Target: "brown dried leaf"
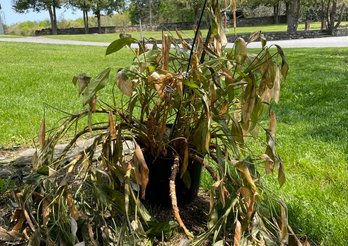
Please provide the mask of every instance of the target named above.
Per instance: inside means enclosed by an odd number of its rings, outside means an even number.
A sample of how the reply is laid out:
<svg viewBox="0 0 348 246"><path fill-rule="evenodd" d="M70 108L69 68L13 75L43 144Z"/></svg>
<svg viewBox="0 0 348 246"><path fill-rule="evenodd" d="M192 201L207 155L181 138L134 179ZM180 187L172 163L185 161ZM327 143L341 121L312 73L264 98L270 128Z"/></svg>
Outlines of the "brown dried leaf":
<svg viewBox="0 0 348 246"><path fill-rule="evenodd" d="M286 205L282 202L280 202L281 208L281 218L280 235L280 239L281 243L287 245L288 241L289 234L288 233L288 221L287 216Z"/></svg>
<svg viewBox="0 0 348 246"><path fill-rule="evenodd" d="M277 103L279 102L280 94L280 85L281 77L281 73L279 68L276 69L276 73L273 89L273 100Z"/></svg>
<svg viewBox="0 0 348 246"><path fill-rule="evenodd" d="M46 140L44 139L46 139L45 135L46 133L46 129L45 116L44 116L41 123L39 134L39 142L42 147L43 148L44 148Z"/></svg>
<svg viewBox="0 0 348 246"><path fill-rule="evenodd" d="M76 207L73 199L73 195L69 192L67 195L66 200L67 198L67 203L69 208L71 217L76 220L78 220L80 216L81 216L79 211L78 211Z"/></svg>
<svg viewBox="0 0 348 246"><path fill-rule="evenodd" d="M34 233L36 229L32 221L28 212L24 209L23 212L26 220L30 228Z"/></svg>
<svg viewBox="0 0 348 246"><path fill-rule="evenodd" d="M164 34L162 31L162 53L161 68L167 70L168 70L169 58L170 44L169 39L167 34Z"/></svg>
<svg viewBox="0 0 348 246"><path fill-rule="evenodd" d="M240 246L240 244L242 233L242 227L240 222L239 221L238 219L236 222L234 234L234 244L232 245L236 246Z"/></svg>
<svg viewBox="0 0 348 246"><path fill-rule="evenodd" d="M243 176L252 189L255 191L257 190L257 188L253 180L249 170L247 166L245 165L243 161L240 161L236 163L235 166L238 170L239 171L243 174Z"/></svg>
<svg viewBox="0 0 348 246"><path fill-rule="evenodd" d="M256 98L256 91L255 80L253 77L250 82L248 84L244 92L244 103L242 107L242 124L243 130L246 132L248 130L249 126L249 121L255 106Z"/></svg>
<svg viewBox="0 0 348 246"><path fill-rule="evenodd" d="M266 154L262 154L260 157L261 160L265 161L265 168L266 174L269 174L273 172L274 166L274 161Z"/></svg>
<svg viewBox="0 0 348 246"><path fill-rule="evenodd" d="M116 139L117 137L116 133L116 129L113 117L113 114L110 110L109 112L109 132L112 140Z"/></svg>
<svg viewBox="0 0 348 246"><path fill-rule="evenodd" d="M140 163L141 181L141 198L144 199L145 199L145 194L147 185L149 181L149 170L143 154L143 152L138 144L136 142L135 156L139 163Z"/></svg>
<svg viewBox="0 0 348 246"><path fill-rule="evenodd" d="M122 70L118 72L116 76L115 82L117 86L121 91L124 95L129 96L129 97L132 96L133 90L133 84L131 80L129 79L127 74L126 71Z"/></svg>
<svg viewBox="0 0 348 246"><path fill-rule="evenodd" d="M244 145L244 141L242 128L241 127L239 123L236 119L233 118L232 121L232 129L231 131L233 139L237 142L242 145Z"/></svg>
<svg viewBox="0 0 348 246"><path fill-rule="evenodd" d="M270 113L269 131L270 133L273 138L275 137L276 127L277 124L276 117L275 113L272 110Z"/></svg>
<svg viewBox="0 0 348 246"><path fill-rule="evenodd" d="M285 170L284 171L284 166L281 160L280 160L279 164L278 175L278 182L280 185L281 186L285 183L286 179Z"/></svg>
<svg viewBox="0 0 348 246"><path fill-rule="evenodd" d="M94 95L89 103L90 108L91 112L95 113L96 111L97 97L95 96Z"/></svg>
<svg viewBox="0 0 348 246"><path fill-rule="evenodd" d="M51 210L49 206L50 203L45 199L46 200L43 200L42 205L42 209L43 225L46 227L47 226L49 218L49 215Z"/></svg>

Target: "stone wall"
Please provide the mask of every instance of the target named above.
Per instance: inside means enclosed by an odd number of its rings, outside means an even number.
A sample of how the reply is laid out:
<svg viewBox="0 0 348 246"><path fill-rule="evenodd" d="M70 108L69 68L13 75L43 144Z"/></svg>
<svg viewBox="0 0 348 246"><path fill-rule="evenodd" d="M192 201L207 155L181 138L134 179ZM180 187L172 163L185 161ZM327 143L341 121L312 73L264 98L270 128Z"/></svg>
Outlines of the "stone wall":
<svg viewBox="0 0 348 246"><path fill-rule="evenodd" d="M272 32L264 33L265 38L269 41L272 40L284 40L299 39L314 38L318 38L332 36L348 36L348 28L341 28L343 29L338 29L333 35L329 35L326 31L315 30L311 31L299 31L295 33L279 32ZM250 34L243 34L245 35L240 35L236 36L232 35L228 35L227 38L229 42L234 42L237 37L242 37L243 38L247 40Z"/></svg>
<svg viewBox="0 0 348 246"><path fill-rule="evenodd" d="M268 16L270 17L261 17L245 18L241 18L237 19L237 26L241 27L248 26L254 26L269 25L274 24L274 17L272 16ZM280 16L279 17L279 23L287 23L287 17L284 15Z"/></svg>
<svg viewBox="0 0 348 246"><path fill-rule="evenodd" d="M175 29L184 30L193 30L195 25L194 23L190 22L179 22L175 23L163 23L151 26L147 25L142 25L142 30L154 30L158 31L163 30L177 30ZM274 20L272 16L270 17L266 17L244 18L237 18L237 26L245 26L268 25L273 24ZM129 26L111 26L101 27L101 33L129 32L136 31L140 31L140 25L131 25ZM75 34L84 34L85 32L84 28L67 28L63 29L58 29L58 34L64 35L64 34L68 35ZM45 35L51 35L51 28L36 30L35 33L36 36ZM94 33L98 33L98 27L90 27L88 32L92 34ZM286 16L280 16L280 23L286 23ZM201 25L201 28L207 28L207 25L204 21ZM229 25L233 25L233 20L229 20Z"/></svg>

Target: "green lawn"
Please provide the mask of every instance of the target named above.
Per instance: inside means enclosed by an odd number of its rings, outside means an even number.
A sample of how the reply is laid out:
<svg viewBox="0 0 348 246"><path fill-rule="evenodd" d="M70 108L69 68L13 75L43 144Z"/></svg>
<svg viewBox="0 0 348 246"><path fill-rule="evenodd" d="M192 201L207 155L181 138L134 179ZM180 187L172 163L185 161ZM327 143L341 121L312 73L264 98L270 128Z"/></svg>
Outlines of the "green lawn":
<svg viewBox="0 0 348 246"><path fill-rule="evenodd" d="M324 245L348 245L348 208L347 204L348 194L348 79L348 48L342 49L307 49L285 50L290 64L290 71L288 79L283 85L282 96L280 104L277 108L278 116L278 149L284 161L288 176L288 181L280 191L281 196L286 200L289 207L290 221L298 231L308 235L311 239Z"/></svg>
<svg viewBox="0 0 348 246"><path fill-rule="evenodd" d="M85 41L106 42L111 42L119 38L119 33L113 33L111 34L96 34L74 35L65 35L45 36L47 37L56 39L73 40ZM276 25L257 26L245 27L237 27L236 32L237 34L246 33L251 33L257 31L267 32L271 32L286 31L287 27L286 24L280 24ZM158 40L161 39L161 32L151 32L147 31L143 33L143 37L148 38L152 37ZM194 34L193 30L186 30L181 31L183 38L193 38ZM316 22L311 24L311 30L320 30L320 23ZM130 32L135 39L140 39L140 32ZM298 29L299 31L304 30L304 23L300 23ZM232 26L228 30L227 34L234 34L234 30ZM208 30L202 30L203 37L205 36ZM348 22L343 22L342 25L347 25ZM174 33L176 31L171 31Z"/></svg>
<svg viewBox="0 0 348 246"><path fill-rule="evenodd" d="M129 50L122 50L119 57L111 56L105 57L105 48L101 47L85 47L31 44L24 44L0 42L0 59L1 63L0 70L0 128L1 132L0 137L0 147L7 147L18 144L25 145L31 144L32 139L37 136L37 134L42 116L44 103L46 103L58 108L71 112L75 112L81 108L80 99L77 95L77 91L71 82L74 75L85 72L90 75L95 76L105 68L109 66L113 68L112 78L115 74L115 70L131 58ZM46 112L48 123L50 126L61 117L65 116L54 110L48 108Z"/></svg>
<svg viewBox="0 0 348 246"><path fill-rule="evenodd" d="M287 182L280 190L272 178L267 179L266 186L283 198L288 205L290 223L298 233L305 235L315 242L322 245L347 245L348 237L348 206L346 205L348 196L348 92L348 48L338 49L285 49L290 65L289 78L283 83L281 103L276 108L278 123L277 139L278 150L284 161L287 173ZM83 72L94 75L110 65L113 69L112 78L116 69L130 60L129 50L123 50L117 55L104 57L105 47L88 47L28 44L0 43L0 102L0 147L10 146L16 144L28 145L37 134L42 116L44 102L72 113L79 109L80 102L75 89L71 83L73 75ZM55 110L47 109L46 114L50 127L63 115ZM110 92L110 85L104 93Z"/></svg>

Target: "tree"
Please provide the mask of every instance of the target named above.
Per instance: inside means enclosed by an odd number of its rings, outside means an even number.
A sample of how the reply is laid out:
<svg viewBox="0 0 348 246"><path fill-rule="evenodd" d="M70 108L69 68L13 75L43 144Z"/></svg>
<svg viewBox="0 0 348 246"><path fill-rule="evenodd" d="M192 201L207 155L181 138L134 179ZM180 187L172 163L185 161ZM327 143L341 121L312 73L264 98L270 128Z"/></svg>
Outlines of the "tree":
<svg viewBox="0 0 348 246"><path fill-rule="evenodd" d="M297 31L299 16L300 18L300 8L301 0L289 0L286 2L287 22L287 31L290 33L295 32Z"/></svg>
<svg viewBox="0 0 348 246"><path fill-rule="evenodd" d="M82 10L83 14L83 19L85 31L86 35L89 31L88 16L88 11L90 11L91 7L91 0L69 0L69 5L70 5L79 9Z"/></svg>
<svg viewBox="0 0 348 246"><path fill-rule="evenodd" d="M47 11L49 12L50 20L51 24L52 34L56 35L57 33L57 20L56 9L61 7L64 2L64 0L12 0L12 6L15 11L19 13L25 13L31 9L36 12Z"/></svg>
<svg viewBox="0 0 348 246"><path fill-rule="evenodd" d="M274 23L277 24L279 23L280 10L280 6L283 1L281 0L250 0L245 3L248 6L253 7L257 7L257 6L262 4L266 6L270 6L273 7L274 19Z"/></svg>
<svg viewBox="0 0 348 246"><path fill-rule="evenodd" d="M328 20L327 22L328 32L331 34L335 33L334 32L339 26L341 22L343 15L344 11L345 13L346 5L347 1L332 0L328 0L327 3L327 12Z"/></svg>
<svg viewBox="0 0 348 246"><path fill-rule="evenodd" d="M123 9L125 5L125 1L123 0L90 0L91 2L91 9L97 18L98 28L98 32L101 33L101 20L102 12L106 12L106 14L111 14L115 11L121 10Z"/></svg>

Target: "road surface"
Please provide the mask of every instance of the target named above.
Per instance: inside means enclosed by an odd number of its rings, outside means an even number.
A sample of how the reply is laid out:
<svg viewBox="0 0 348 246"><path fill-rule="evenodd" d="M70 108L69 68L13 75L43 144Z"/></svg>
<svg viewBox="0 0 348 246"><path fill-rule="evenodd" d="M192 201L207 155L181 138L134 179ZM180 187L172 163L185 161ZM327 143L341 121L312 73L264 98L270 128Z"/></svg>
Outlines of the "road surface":
<svg viewBox="0 0 348 246"><path fill-rule="evenodd" d="M317 48L340 47L348 47L348 36L344 36L342 37L329 37L309 39L300 39L286 40L268 41L267 44L269 46L273 44L277 44L284 48ZM49 44L72 45L100 46L106 47L111 43L105 42L93 42L87 41L65 40L61 40L52 38L40 37L27 37L23 38L0 38L0 42L13 42L36 43ZM248 47L252 48L256 48L261 47L260 42L249 43ZM233 47L233 43L230 43L226 46L229 48Z"/></svg>

